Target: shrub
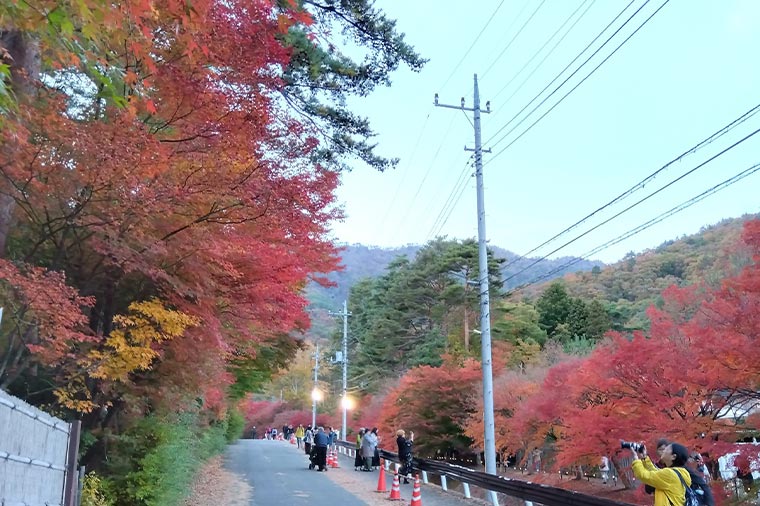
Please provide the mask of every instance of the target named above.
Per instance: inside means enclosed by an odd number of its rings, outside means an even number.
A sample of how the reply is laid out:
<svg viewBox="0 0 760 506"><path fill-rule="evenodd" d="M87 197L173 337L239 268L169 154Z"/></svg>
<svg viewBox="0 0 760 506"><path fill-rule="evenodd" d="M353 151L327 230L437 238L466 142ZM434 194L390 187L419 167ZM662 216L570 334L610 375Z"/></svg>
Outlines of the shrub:
<svg viewBox="0 0 760 506"><path fill-rule="evenodd" d="M84 477L81 495L81 506L113 506L116 500L111 497L108 485L108 481L99 477L95 472L89 472Z"/></svg>
<svg viewBox="0 0 760 506"><path fill-rule="evenodd" d="M199 427L196 415L185 413L171 420L148 417L140 421L137 425L118 437L108 468L113 477L114 489L118 493L117 504L127 506L172 506L180 504L190 489L191 483L202 462L223 450L226 444L225 436L228 425L226 421L205 427Z"/></svg>
<svg viewBox="0 0 760 506"><path fill-rule="evenodd" d="M231 443L242 437L245 426L245 420L242 414L238 410L230 409L227 416L227 426L225 435L227 443Z"/></svg>

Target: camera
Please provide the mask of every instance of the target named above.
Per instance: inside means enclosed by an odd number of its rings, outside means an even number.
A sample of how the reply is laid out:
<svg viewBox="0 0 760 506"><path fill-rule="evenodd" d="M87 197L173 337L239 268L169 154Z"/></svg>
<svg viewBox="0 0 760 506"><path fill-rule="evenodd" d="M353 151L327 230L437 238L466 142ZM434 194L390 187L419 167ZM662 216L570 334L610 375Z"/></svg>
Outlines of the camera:
<svg viewBox="0 0 760 506"><path fill-rule="evenodd" d="M621 441L621 448L624 449L628 449L628 448L632 449L637 452L641 452L644 449L645 445L641 443L625 441Z"/></svg>

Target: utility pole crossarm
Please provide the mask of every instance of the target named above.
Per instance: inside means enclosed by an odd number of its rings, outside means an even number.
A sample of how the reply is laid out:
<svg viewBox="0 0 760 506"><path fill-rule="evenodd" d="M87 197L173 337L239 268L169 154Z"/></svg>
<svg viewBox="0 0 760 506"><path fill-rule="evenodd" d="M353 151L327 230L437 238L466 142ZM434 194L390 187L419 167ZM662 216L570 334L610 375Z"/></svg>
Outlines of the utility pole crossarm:
<svg viewBox="0 0 760 506"><path fill-rule="evenodd" d="M436 107L440 107L453 109L466 111L471 112L475 112L479 107L479 100L478 104L471 108L465 107L465 100L462 96L459 106L439 103L439 97L437 92L434 97L434 104ZM480 113L491 113L490 104L489 100L486 104L486 110L479 110Z"/></svg>

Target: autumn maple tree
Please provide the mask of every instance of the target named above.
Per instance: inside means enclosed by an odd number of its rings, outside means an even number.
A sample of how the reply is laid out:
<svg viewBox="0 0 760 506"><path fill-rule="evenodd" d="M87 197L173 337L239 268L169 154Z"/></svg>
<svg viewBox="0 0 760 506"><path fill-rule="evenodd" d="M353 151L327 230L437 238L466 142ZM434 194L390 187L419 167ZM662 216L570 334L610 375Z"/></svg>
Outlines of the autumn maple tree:
<svg viewBox="0 0 760 506"><path fill-rule="evenodd" d="M415 432L415 445L423 455L450 449L466 450L472 441L464 434L466 418L475 410L480 376L480 368L474 360L469 359L460 364L450 359L439 367L422 366L411 369L402 378L397 387L387 393L383 406L380 426L383 430L383 436L386 441L393 441L396 428Z"/></svg>
<svg viewBox="0 0 760 506"><path fill-rule="evenodd" d="M372 134L368 124L341 105L349 93L367 94L403 61L417 69L422 62L382 13L376 9L303 3L238 0L231 2L175 2L129 1L113 5L96 1L5 4L0 8L2 60L0 70L3 147L0 151L0 250L4 255L4 303L19 310L6 312L1 340L2 384L33 402L49 402L87 413L99 406L110 409L85 418L86 425L108 425L127 405L132 414L194 405L200 397L205 407L222 410L228 392L237 397L261 384L299 348L296 336L310 325L302 288L338 266L336 252L327 234L330 223L341 216L333 198L343 157L356 154L379 169L393 163L376 156L362 138ZM343 23L371 48L363 64L330 50L329 31ZM320 124L346 127L345 135L326 135ZM50 332L58 321L64 331ZM46 292L45 308L37 292ZM359 73L346 80L349 68Z"/></svg>

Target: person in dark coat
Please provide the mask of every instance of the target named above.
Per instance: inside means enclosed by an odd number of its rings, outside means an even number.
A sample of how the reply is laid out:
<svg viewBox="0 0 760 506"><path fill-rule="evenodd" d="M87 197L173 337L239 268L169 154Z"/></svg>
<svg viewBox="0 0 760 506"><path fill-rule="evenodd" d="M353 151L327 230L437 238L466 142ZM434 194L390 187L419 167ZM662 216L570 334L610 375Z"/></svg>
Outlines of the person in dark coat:
<svg viewBox="0 0 760 506"><path fill-rule="evenodd" d="M366 428L361 428L357 436L356 446L355 465L355 471L360 471L364 464L361 448L362 439L366 431Z"/></svg>
<svg viewBox="0 0 760 506"><path fill-rule="evenodd" d="M304 449L306 454L309 455L311 454L312 447L314 440L314 432L310 424L306 429L304 436Z"/></svg>
<svg viewBox="0 0 760 506"><path fill-rule="evenodd" d="M397 436L398 456L402 465L398 473L404 477L403 483L408 484L408 477L410 477L413 471L413 461L412 450L414 437L414 433L410 431L409 438L406 438L406 434L404 430L400 429L396 432Z"/></svg>
<svg viewBox="0 0 760 506"><path fill-rule="evenodd" d="M372 432L375 436L377 440L377 443L374 449L371 465L374 470L378 469L380 465L380 461L379 448L380 438L378 434L378 427L373 427Z"/></svg>
<svg viewBox="0 0 760 506"><path fill-rule="evenodd" d="M330 443L330 438L325 432L323 427L319 427L315 436L314 437L314 446L312 450L312 455L311 459L313 464L319 467L319 471L327 471L327 465L326 461L327 455L327 450Z"/></svg>

